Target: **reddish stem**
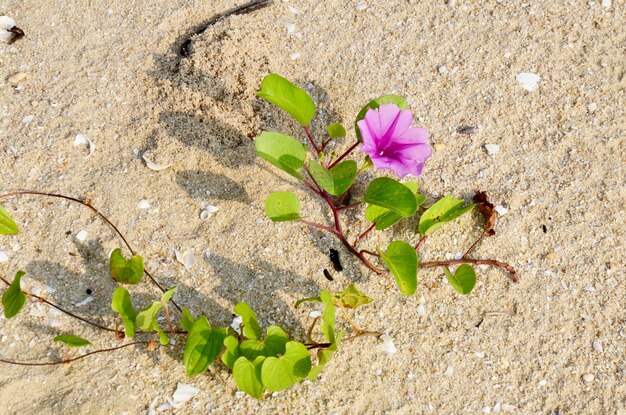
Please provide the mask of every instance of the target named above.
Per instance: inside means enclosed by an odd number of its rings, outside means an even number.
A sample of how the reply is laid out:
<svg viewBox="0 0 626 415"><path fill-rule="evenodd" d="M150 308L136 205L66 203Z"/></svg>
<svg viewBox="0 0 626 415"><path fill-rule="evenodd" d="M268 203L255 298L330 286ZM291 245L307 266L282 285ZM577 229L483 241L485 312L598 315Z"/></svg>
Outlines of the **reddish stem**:
<svg viewBox="0 0 626 415"><path fill-rule="evenodd" d="M509 276L513 282L518 283L519 281L514 268L510 265L506 263L495 260L479 259L467 259L464 258L456 260L439 261L425 262L419 264L419 268L426 268L437 267L450 266L455 265L464 264L487 265L494 266L505 269L509 274Z"/></svg>
<svg viewBox="0 0 626 415"><path fill-rule="evenodd" d="M362 234L358 236L354 243L355 248L364 237L365 237L375 228L376 224L374 223L366 229Z"/></svg>
<svg viewBox="0 0 626 415"><path fill-rule="evenodd" d="M322 143L321 150L320 150L321 152L324 151L324 150L328 144L332 141L332 137L329 137L327 140Z"/></svg>
<svg viewBox="0 0 626 415"><path fill-rule="evenodd" d="M484 235L484 231L479 237L470 247L465 253L462 257L462 258L466 258L471 252L478 244L483 238L485 234Z"/></svg>
<svg viewBox="0 0 626 415"><path fill-rule="evenodd" d="M337 159L330 164L329 168L331 168L333 167L340 162L352 152L360 143L358 140L357 142L353 144L350 148Z"/></svg>
<svg viewBox="0 0 626 415"><path fill-rule="evenodd" d="M427 238L427 236L424 236L415 246L416 253L421 248Z"/></svg>
<svg viewBox="0 0 626 415"><path fill-rule="evenodd" d="M317 154L321 153L321 152L320 148L316 145L309 131L307 126L303 126L303 128L309 140L309 141L315 150Z"/></svg>

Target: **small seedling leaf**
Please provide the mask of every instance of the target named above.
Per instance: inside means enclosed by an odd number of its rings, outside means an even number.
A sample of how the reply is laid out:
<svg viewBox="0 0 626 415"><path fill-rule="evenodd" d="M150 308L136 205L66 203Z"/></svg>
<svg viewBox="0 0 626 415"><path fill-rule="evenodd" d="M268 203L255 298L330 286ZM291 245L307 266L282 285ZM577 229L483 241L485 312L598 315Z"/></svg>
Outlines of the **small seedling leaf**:
<svg viewBox="0 0 626 415"><path fill-rule="evenodd" d="M463 295L469 294L475 286L476 280L475 272L472 266L465 264L461 264L456 270L453 274L447 267L443 267L443 269L448 281L457 292Z"/></svg>
<svg viewBox="0 0 626 415"><path fill-rule="evenodd" d="M183 308L182 313L181 322L180 320L181 328L186 331L190 331L192 327L195 320L189 309L185 308Z"/></svg>
<svg viewBox="0 0 626 415"><path fill-rule="evenodd" d="M253 310L244 302L239 302L234 308L234 312L238 315L242 317L243 323L243 333L246 338L253 340L259 340L262 335L262 331L258 322L257 317Z"/></svg>
<svg viewBox="0 0 626 415"><path fill-rule="evenodd" d="M401 293L406 296L413 295L417 288L417 275L418 263L417 254L414 248L404 241L393 241L387 248L386 254L379 250L381 257L394 277Z"/></svg>
<svg viewBox="0 0 626 415"><path fill-rule="evenodd" d="M279 391L291 386L305 378L311 370L311 361L309 353L305 345L301 343L293 341L289 341L286 345L286 351L284 355L280 357L270 357L266 358L262 366L261 373L262 384L268 389L272 391Z"/></svg>
<svg viewBox="0 0 626 415"><path fill-rule="evenodd" d="M291 221L300 219L300 210L301 208L299 199L294 193L286 191L287 192L274 192L268 195L265 202L265 211L267 216L274 222L280 222Z"/></svg>
<svg viewBox="0 0 626 415"><path fill-rule="evenodd" d="M257 96L279 107L291 115L297 122L303 126L308 126L315 113L315 103L306 91L296 86L286 79L276 74L269 74L262 81L261 89L257 92Z"/></svg>
<svg viewBox="0 0 626 415"><path fill-rule="evenodd" d="M327 130L329 137L334 138L342 138L346 136L346 131L344 127L339 123L336 122L327 126Z"/></svg>
<svg viewBox="0 0 626 415"><path fill-rule="evenodd" d="M256 152L259 156L280 169L297 178L302 179L300 171L304 165L307 153L306 148L301 142L290 136L274 132L263 132L255 141Z"/></svg>
<svg viewBox="0 0 626 415"><path fill-rule="evenodd" d="M322 313L322 322L320 327L322 332L329 343L335 343L335 317L336 313L335 306L333 302L333 297L327 290L323 290L320 294L320 298L324 304L324 310Z"/></svg>
<svg viewBox="0 0 626 415"><path fill-rule="evenodd" d="M5 209L0 204L0 234L9 235L18 234L19 230L17 225Z"/></svg>
<svg viewBox="0 0 626 415"><path fill-rule="evenodd" d="M158 302L154 302L150 305L139 312L136 317L136 327L143 331L148 331L153 330L153 322L156 322L157 315L163 307L163 305L160 301Z"/></svg>
<svg viewBox="0 0 626 415"><path fill-rule="evenodd" d="M369 109L378 109L381 105L388 104L393 104L397 105L401 109L409 109L409 106L405 99L399 96L393 95L385 95L371 101L362 108L358 114L355 121L355 130L358 140L362 141L361 134L357 124L360 120L364 119L366 114Z"/></svg>
<svg viewBox="0 0 626 415"><path fill-rule="evenodd" d="M165 305L166 304L171 300L174 294L177 287L173 287L162 294L160 301Z"/></svg>
<svg viewBox="0 0 626 415"><path fill-rule="evenodd" d="M365 196L365 201L369 204L379 206L387 209L403 217L410 217L416 212L417 206L417 200L414 192L406 186L399 182L390 178L382 177L374 180L368 185Z"/></svg>
<svg viewBox="0 0 626 415"><path fill-rule="evenodd" d="M431 234L437 229L446 223L454 220L472 209L476 204L470 204L466 206L463 206L464 201L461 199L456 199L447 194L446 196L438 201L425 211L420 218L418 228L420 233L425 236Z"/></svg>
<svg viewBox="0 0 626 415"><path fill-rule="evenodd" d="M124 330L127 337L133 338L135 335L135 329L137 313L132 305L129 292L123 287L119 285L113 293L111 306L114 311L118 313L124 325Z"/></svg>
<svg viewBox="0 0 626 415"><path fill-rule="evenodd" d="M53 338L54 342L61 342L65 344L70 348L81 347L86 346L91 344L91 342L81 337L72 335L60 335Z"/></svg>
<svg viewBox="0 0 626 415"><path fill-rule="evenodd" d="M333 196L340 196L352 186L357 173L357 163L352 160L346 160L332 167L330 170L320 165L317 161L311 160L309 164L309 169L317 184Z"/></svg>
<svg viewBox="0 0 626 415"><path fill-rule="evenodd" d="M339 293L335 296L341 303L344 307L353 309L366 304L371 303L373 299L365 295L357 289L354 284L350 284L345 290Z"/></svg>
<svg viewBox="0 0 626 415"><path fill-rule="evenodd" d="M233 376L235 383L240 390L257 399L261 397L265 389L262 383L261 374L263 364L266 358L263 356L258 356L253 362L244 357L240 357L234 362L233 369Z"/></svg>
<svg viewBox="0 0 626 415"><path fill-rule="evenodd" d="M310 297L301 299L296 301L295 306L296 308L301 304L305 302L322 302L321 298L318 296L316 297Z"/></svg>
<svg viewBox="0 0 626 415"><path fill-rule="evenodd" d="M26 273L22 271L18 271L16 274L14 279L7 290L2 294L2 302L5 318L11 318L18 314L25 304L26 302L26 295L21 289L21 279Z"/></svg>
<svg viewBox="0 0 626 415"><path fill-rule="evenodd" d="M186 369L186 374L191 377L199 374L205 371L208 367L217 357L223 346L225 338L227 337L227 330L223 328L212 329L206 317L202 316L195 321L190 331L185 345L183 357L183 362Z"/></svg>
<svg viewBox="0 0 626 415"><path fill-rule="evenodd" d="M131 284L136 284L140 282L143 276L144 268L143 258L137 254L127 260L123 256L119 247L112 252L110 259L110 275L116 282Z"/></svg>

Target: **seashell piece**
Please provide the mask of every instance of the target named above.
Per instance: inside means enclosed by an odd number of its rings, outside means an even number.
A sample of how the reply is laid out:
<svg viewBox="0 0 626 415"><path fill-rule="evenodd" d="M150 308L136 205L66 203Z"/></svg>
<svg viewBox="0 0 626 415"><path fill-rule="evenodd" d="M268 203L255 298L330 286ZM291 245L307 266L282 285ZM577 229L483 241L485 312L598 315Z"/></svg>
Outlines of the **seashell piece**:
<svg viewBox="0 0 626 415"><path fill-rule="evenodd" d="M77 240L82 242L86 240L88 236L88 232L84 230L80 230L76 235L76 238Z"/></svg>
<svg viewBox="0 0 626 415"><path fill-rule="evenodd" d="M181 404L189 400L198 394L200 391L199 389L190 385L179 382L176 390L173 395L173 401L177 404Z"/></svg>
<svg viewBox="0 0 626 415"><path fill-rule="evenodd" d="M89 152L88 157L92 155L96 148L95 144L83 134L77 134L73 143L74 147L84 146L88 148Z"/></svg>
<svg viewBox="0 0 626 415"><path fill-rule="evenodd" d="M171 163L165 164L159 164L155 163L149 159L149 158L144 155L142 157L146 164L146 166L152 170L156 171L160 171L166 169L171 166Z"/></svg>
<svg viewBox="0 0 626 415"><path fill-rule="evenodd" d="M175 253L177 261L184 265L184 267L188 270L192 268L195 263L195 258L191 250L187 250L181 253L180 251L176 250Z"/></svg>

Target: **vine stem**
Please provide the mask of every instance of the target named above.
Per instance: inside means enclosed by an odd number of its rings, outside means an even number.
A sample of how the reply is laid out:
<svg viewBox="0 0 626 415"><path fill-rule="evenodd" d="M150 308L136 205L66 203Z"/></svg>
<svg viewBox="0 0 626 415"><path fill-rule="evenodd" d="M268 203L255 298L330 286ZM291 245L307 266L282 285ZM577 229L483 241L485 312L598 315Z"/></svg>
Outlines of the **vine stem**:
<svg viewBox="0 0 626 415"><path fill-rule="evenodd" d="M37 191L17 191L0 195L0 200L11 197L22 195L26 195L43 196L62 199L77 203L88 208L94 212L111 227L122 240L132 255L136 255L136 253L123 234L119 230L106 216L88 202L79 199L64 195ZM160 285L147 269L144 266L144 272L157 287L163 292L167 291L164 287ZM170 300L181 313L183 311L174 300Z"/></svg>
<svg viewBox="0 0 626 415"><path fill-rule="evenodd" d="M438 261L424 262L419 264L419 268L425 268L440 267L456 265L463 264L486 265L495 266L501 268L505 270L509 273L509 276L513 282L518 283L520 279L517 277L515 269L507 263L495 260L481 259L475 259L461 258L463 259L454 260Z"/></svg>
<svg viewBox="0 0 626 415"><path fill-rule="evenodd" d="M422 246L426 240L427 238L427 236L424 236L415 246L415 250L416 252L419 251Z"/></svg>
<svg viewBox="0 0 626 415"><path fill-rule="evenodd" d="M309 140L309 141L315 150L317 154L321 153L321 150L315 143L312 136L311 135L307 126L303 126L303 128Z"/></svg>
<svg viewBox="0 0 626 415"><path fill-rule="evenodd" d="M357 142L355 143L347 150L337 159L330 164L329 168L331 168L338 164L340 162L352 152L360 143L357 139Z"/></svg>
<svg viewBox="0 0 626 415"><path fill-rule="evenodd" d="M384 334L376 331L361 331L361 332L350 337L341 340L341 343L354 340L361 337L375 337L377 338ZM320 348L327 348L331 346L331 343L318 343L314 344L306 344L308 350Z"/></svg>
<svg viewBox="0 0 626 415"><path fill-rule="evenodd" d="M374 228L376 225L376 223L374 223L366 229L362 234L358 236L354 243L355 248L356 247L362 239L368 235Z"/></svg>
<svg viewBox="0 0 626 415"><path fill-rule="evenodd" d="M135 345L146 344L150 343L150 341L138 341L136 342L128 343L123 345L111 348L105 349L101 349L86 353L82 355L72 358L66 359L62 361L56 362L25 362L13 361L4 359L0 359L1 363L11 364L21 366L51 366L64 364L76 361L87 357L95 354L109 352Z"/></svg>

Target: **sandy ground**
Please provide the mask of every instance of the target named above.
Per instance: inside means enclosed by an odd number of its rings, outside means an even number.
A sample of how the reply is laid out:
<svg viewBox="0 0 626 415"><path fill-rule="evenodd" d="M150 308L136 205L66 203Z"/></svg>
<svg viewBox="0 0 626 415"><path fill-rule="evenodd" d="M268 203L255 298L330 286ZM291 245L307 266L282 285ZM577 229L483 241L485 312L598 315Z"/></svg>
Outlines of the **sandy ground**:
<svg viewBox="0 0 626 415"><path fill-rule="evenodd" d="M294 300L326 288L337 292L352 282L377 301L359 311L355 320L362 328L389 332L399 351L388 358L374 338L360 339L342 348L317 382L307 382L259 401L238 395L228 372L218 365L194 379L185 378L180 344L150 352L141 347L93 357L62 367L30 368L0 365L0 414L145 413L152 402L163 404L181 381L192 384L202 391L178 413L339 414L472 414L506 412L525 414L626 414L624 212L626 14L623 0L597 1L279 1L261 11L226 19L196 38L193 56L181 60L175 52L190 29L238 3L231 1L68 1L0 0L0 14L10 15L28 36L11 46L0 45L0 189L37 189L88 198L117 224L163 283L180 287L175 299L216 324L229 324L233 304L245 300L256 310L263 325L276 322L296 336L304 336L312 307L293 308ZM431 131L435 152L418 182L430 201L446 192L469 200L475 190L484 190L509 212L498 221L497 234L479 246L474 256L507 260L517 268L522 282L514 284L498 269L479 269L480 279L472 295L457 296L438 270L422 271L417 295L403 299L390 279L377 278L355 261L332 238L292 223L272 224L261 209L269 190L292 190L295 182L255 157L252 138L264 130L277 130L304 137L292 120L253 95L268 72L277 72L309 90L320 109L312 127L318 138L328 122L340 121L349 126L366 100L385 93L405 95L420 123ZM0 237L0 248L10 259L0 265L0 274L10 277L20 268L29 274L28 286L55 288L48 297L80 314L114 324L108 301L115 286L107 276L106 254L122 242L92 214L79 206L24 196L4 204L23 227L18 237ZM52 343L53 335L70 331L87 337L99 348L118 344L113 338L31 304L18 319L0 319L0 357L36 361L77 355ZM480 231L480 217L474 213L446 227L425 245L420 259L431 260L462 253ZM340 249L346 271L330 282L322 276L330 246ZM416 241L413 222L367 240L370 248L396 238ZM322 205L296 186L311 219L329 221ZM515 80L519 72L533 72L542 77L537 91L525 91ZM148 282L133 290L137 304L146 304L158 293ZM175 261L174 250L190 249L197 259L191 271ZM367 225L359 212L345 217L352 237ZM94 154L72 145L79 132L96 143ZM160 173L149 170L139 156L173 165ZM221 209L204 223L198 214L206 203ZM458 135L455 130L463 125L480 126L475 135ZM93 290L93 302L78 307L88 289ZM484 144L499 144L499 154L487 154ZM28 77L15 85L7 79L18 72ZM84 243L75 238L80 229L89 232ZM141 199L149 200L150 209L136 208Z"/></svg>

